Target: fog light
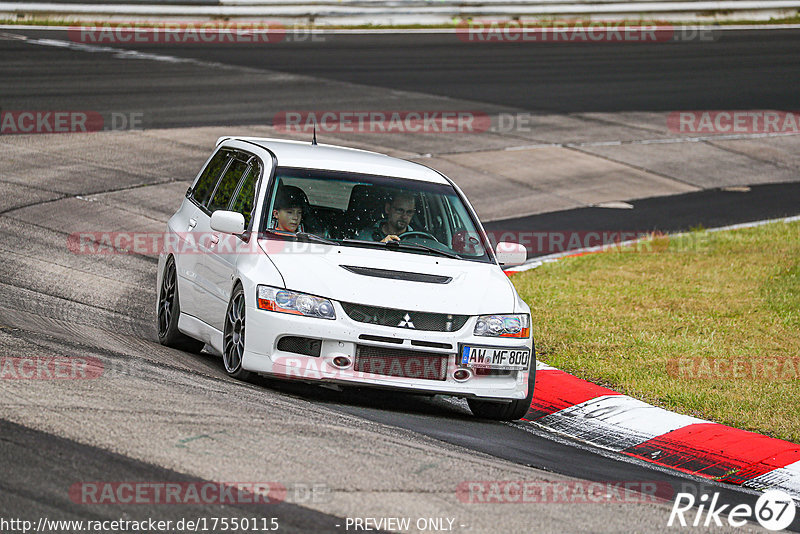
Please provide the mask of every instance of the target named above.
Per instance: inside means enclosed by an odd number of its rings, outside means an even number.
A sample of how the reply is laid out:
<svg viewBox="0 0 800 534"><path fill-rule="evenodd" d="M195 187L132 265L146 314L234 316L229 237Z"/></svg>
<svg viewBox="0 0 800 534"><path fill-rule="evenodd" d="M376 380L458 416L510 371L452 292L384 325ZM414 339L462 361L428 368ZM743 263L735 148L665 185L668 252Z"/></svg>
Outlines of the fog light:
<svg viewBox="0 0 800 534"><path fill-rule="evenodd" d="M334 366L341 368L346 368L350 366L351 362L350 358L343 356L338 356L333 358L332 362Z"/></svg>
<svg viewBox="0 0 800 534"><path fill-rule="evenodd" d="M468 380L471 376L471 372L466 369L458 369L453 373L453 377L455 380L460 382Z"/></svg>

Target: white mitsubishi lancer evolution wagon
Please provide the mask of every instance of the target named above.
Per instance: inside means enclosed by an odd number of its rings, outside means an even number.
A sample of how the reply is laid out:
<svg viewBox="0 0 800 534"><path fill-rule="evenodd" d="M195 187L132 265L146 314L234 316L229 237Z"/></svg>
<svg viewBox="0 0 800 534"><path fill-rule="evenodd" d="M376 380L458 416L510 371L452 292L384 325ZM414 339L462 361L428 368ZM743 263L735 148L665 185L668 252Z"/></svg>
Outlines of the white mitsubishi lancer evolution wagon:
<svg viewBox="0 0 800 534"><path fill-rule="evenodd" d="M524 246L499 242L495 251L466 197L450 179L426 166L371 152L312 143L245 137L222 137L169 222L158 266L157 289L158 338L165 345L195 352L205 347L222 356L226 373L241 380L256 374L308 382L382 388L466 398L474 416L509 421L523 417L531 404L535 379L535 356L530 311L500 267L525 262Z"/></svg>

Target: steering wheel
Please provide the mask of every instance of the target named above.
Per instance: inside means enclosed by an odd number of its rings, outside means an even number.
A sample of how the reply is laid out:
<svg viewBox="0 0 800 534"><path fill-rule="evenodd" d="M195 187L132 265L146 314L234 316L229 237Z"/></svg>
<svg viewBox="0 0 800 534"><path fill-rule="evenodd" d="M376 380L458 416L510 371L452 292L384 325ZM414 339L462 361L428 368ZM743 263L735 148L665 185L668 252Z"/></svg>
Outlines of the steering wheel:
<svg viewBox="0 0 800 534"><path fill-rule="evenodd" d="M399 236L401 240L405 240L406 238L413 237L422 237L427 238L439 243L438 239L431 234L423 231L412 231L403 233Z"/></svg>

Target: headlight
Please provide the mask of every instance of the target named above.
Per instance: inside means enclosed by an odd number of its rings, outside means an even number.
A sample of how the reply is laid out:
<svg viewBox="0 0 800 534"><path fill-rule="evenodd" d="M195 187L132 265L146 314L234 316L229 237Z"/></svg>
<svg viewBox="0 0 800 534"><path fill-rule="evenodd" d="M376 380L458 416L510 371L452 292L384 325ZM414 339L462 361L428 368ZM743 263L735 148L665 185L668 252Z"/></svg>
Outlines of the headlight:
<svg viewBox="0 0 800 534"><path fill-rule="evenodd" d="M499 337L522 338L529 338L529 316L526 314L514 314L512 315L489 315L479 316L474 329L474 335L479 336Z"/></svg>
<svg viewBox="0 0 800 534"><path fill-rule="evenodd" d="M335 310L330 300L297 292L266 286L260 284L257 288L257 305L259 309L326 319L335 319Z"/></svg>

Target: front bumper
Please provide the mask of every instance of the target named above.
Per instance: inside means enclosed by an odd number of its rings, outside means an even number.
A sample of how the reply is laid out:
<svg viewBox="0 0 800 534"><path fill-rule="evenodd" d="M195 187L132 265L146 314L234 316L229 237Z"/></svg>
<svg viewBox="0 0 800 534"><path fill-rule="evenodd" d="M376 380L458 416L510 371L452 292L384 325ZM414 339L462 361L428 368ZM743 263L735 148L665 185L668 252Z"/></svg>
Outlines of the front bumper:
<svg viewBox="0 0 800 534"><path fill-rule="evenodd" d="M527 393L529 371L510 371L498 374L476 374L472 368L467 380L458 380L454 375L457 370L466 368L457 362L460 344L488 345L507 348L528 348L531 352L530 370L536 367L533 339L492 338L472 335L477 317L471 317L460 330L453 332L426 331L377 325L355 321L348 317L340 303L333 301L336 313L336 320L328 320L267 311L252 307L247 310L246 348L243 359L243 368L257 373L301 381L334 383L459 396L503 400L524 399ZM412 357L401 361L408 368L421 369L427 365L421 361L437 360L437 355L445 361L441 379L415 376L388 376L372 369L356 368L356 359L359 346L361 352L396 354L401 352ZM278 349L280 340L286 336L301 337L319 341L319 356L311 356ZM336 358L349 360L350 365L343 368L333 363Z"/></svg>

